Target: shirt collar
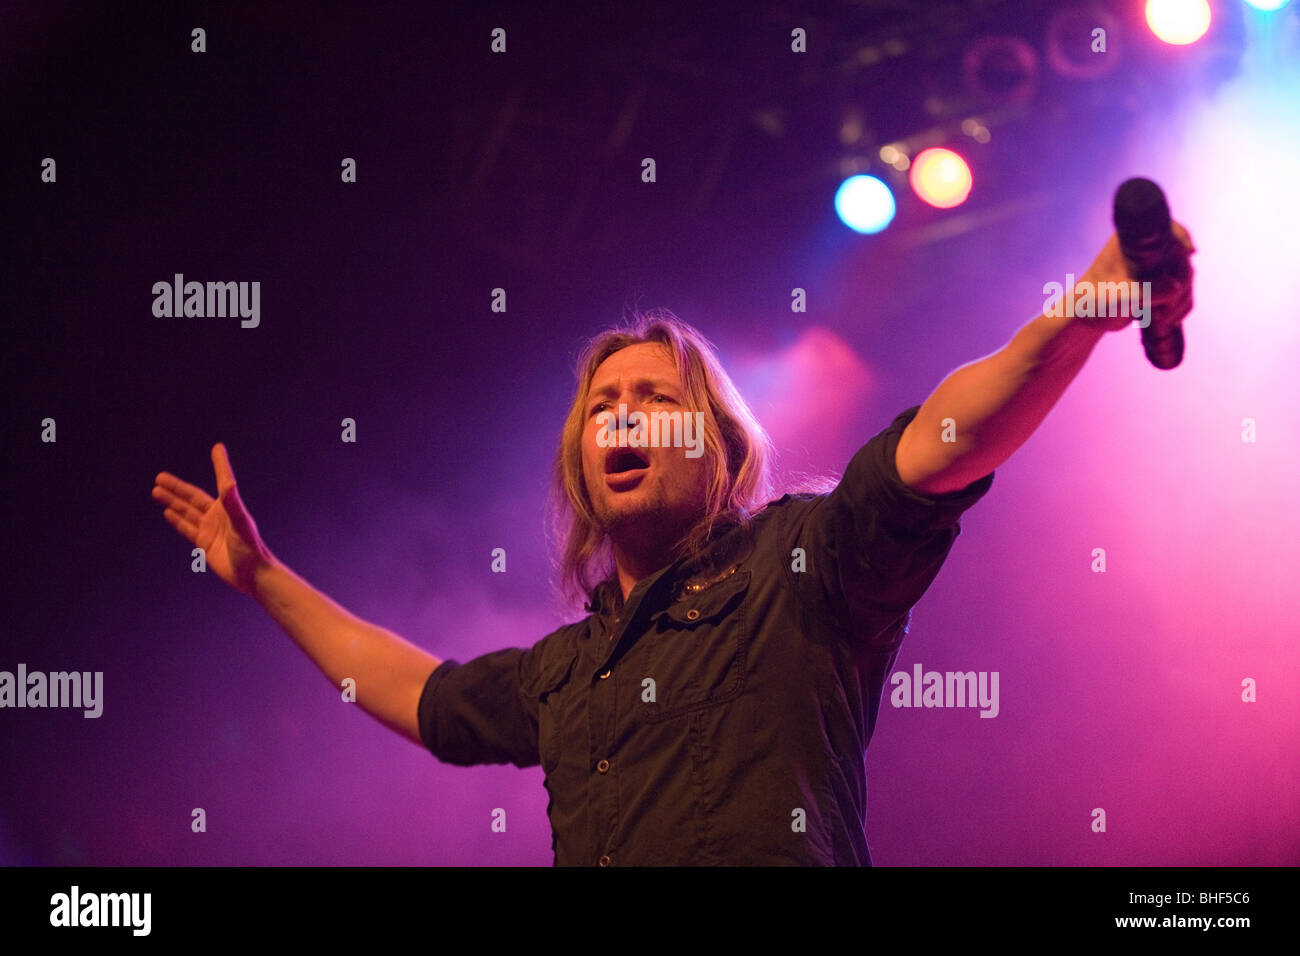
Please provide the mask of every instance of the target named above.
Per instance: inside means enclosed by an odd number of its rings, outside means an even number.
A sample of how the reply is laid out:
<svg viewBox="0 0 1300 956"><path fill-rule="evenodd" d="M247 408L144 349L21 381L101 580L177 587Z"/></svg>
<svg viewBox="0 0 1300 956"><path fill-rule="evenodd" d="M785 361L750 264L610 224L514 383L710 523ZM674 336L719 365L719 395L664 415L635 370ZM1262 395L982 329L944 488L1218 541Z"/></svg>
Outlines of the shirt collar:
<svg viewBox="0 0 1300 956"><path fill-rule="evenodd" d="M599 624L605 636L611 635L628 611L634 612L650 591L665 589L669 597L665 604L677 599L689 586L704 584L726 574L748 555L753 546L753 523L742 525L727 520L714 529L708 545L698 557L684 556L638 582L629 596L626 604L621 600L620 585L615 575L596 585L584 607Z"/></svg>

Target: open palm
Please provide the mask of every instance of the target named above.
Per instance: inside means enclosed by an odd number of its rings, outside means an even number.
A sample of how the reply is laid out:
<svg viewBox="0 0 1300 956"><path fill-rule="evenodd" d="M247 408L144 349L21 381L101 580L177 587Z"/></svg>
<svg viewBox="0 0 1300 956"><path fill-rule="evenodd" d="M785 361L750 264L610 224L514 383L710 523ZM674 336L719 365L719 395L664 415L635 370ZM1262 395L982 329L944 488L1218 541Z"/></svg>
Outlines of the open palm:
<svg viewBox="0 0 1300 956"><path fill-rule="evenodd" d="M254 522L241 501L224 444L214 444L211 454L216 477L218 493L216 499L201 489L163 471L156 476L152 496L165 506L164 517L184 538L205 551L207 566L223 580L243 593L251 593L254 571L272 557L261 540Z"/></svg>

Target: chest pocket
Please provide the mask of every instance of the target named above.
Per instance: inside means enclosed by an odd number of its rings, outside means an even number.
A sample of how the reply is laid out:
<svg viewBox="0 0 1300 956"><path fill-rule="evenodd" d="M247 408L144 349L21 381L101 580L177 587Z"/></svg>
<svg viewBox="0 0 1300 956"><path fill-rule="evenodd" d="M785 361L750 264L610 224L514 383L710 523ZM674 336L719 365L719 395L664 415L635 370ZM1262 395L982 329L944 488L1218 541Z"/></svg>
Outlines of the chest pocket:
<svg viewBox="0 0 1300 956"><path fill-rule="evenodd" d="M746 673L747 626L745 598L750 582L750 570L735 568L715 581L702 584L698 590L687 589L670 607L655 616L645 640L648 652L645 676L655 680L655 702L642 704L644 720L653 724L682 714L716 706L736 698L742 692Z"/></svg>
<svg viewBox="0 0 1300 956"><path fill-rule="evenodd" d="M530 687L524 690L537 700L539 759L545 773L549 774L555 770L561 758L565 723L574 705L572 689L572 676L579 652L574 648L557 655L545 664Z"/></svg>

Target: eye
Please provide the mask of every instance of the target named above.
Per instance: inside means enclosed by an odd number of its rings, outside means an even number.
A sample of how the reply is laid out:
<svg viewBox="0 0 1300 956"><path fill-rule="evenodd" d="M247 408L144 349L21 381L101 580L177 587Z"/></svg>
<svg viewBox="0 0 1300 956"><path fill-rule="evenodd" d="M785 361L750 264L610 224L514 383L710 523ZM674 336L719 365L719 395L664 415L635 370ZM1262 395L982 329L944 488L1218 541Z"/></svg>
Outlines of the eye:
<svg viewBox="0 0 1300 956"><path fill-rule="evenodd" d="M663 394L657 394L654 398L655 401L662 399L669 402L675 402L676 400L670 396Z"/></svg>
<svg viewBox="0 0 1300 956"><path fill-rule="evenodd" d="M593 416L604 410L608 403L603 401L595 405L591 410L591 415Z"/></svg>

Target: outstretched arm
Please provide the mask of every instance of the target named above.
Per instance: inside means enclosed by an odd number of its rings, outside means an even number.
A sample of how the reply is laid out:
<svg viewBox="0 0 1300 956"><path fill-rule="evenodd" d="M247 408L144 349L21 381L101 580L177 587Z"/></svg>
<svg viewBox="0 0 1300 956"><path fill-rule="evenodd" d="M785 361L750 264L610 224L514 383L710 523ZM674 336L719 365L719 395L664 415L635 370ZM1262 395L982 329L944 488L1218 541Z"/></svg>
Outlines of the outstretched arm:
<svg viewBox="0 0 1300 956"><path fill-rule="evenodd" d="M158 473L151 495L165 506L164 517L186 539L206 551L208 566L231 587L256 599L338 690L344 678L356 680L356 702L379 722L422 746L417 711L424 685L441 660L391 632L358 618L302 579L270 553L241 499L225 447L219 443L211 450L218 491L216 498L167 472Z"/></svg>
<svg viewBox="0 0 1300 956"><path fill-rule="evenodd" d="M381 627L357 617L313 587L278 560L272 559L255 573L251 593L273 619L323 673L338 692L345 677L355 680L356 702L376 720L422 747L417 715L421 694L430 675L441 663L440 659Z"/></svg>
<svg viewBox="0 0 1300 956"><path fill-rule="evenodd" d="M1005 347L988 356L960 367L946 377L924 403L899 440L895 461L901 481L922 494L941 494L958 490L998 468L1030 437L1083 366L1096 343L1106 332L1122 329L1133 323L1129 317L1077 318L1062 308L1063 316L1041 315L1022 327ZM1185 280L1170 280L1154 283L1150 306L1152 323L1163 327L1181 322L1192 307L1190 265ZM1075 288L1090 282L1095 290L1103 283L1131 281L1131 276L1114 234ZM1190 237L1181 225L1174 223L1174 232L1188 255L1194 251ZM953 420L954 441L943 441L945 419Z"/></svg>

